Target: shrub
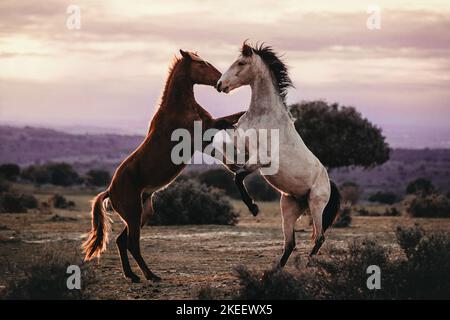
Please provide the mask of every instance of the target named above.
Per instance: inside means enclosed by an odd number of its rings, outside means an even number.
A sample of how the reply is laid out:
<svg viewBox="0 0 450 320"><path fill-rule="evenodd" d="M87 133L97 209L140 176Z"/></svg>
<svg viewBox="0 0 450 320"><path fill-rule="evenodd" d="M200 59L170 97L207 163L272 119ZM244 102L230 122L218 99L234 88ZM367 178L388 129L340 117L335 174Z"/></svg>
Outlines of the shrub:
<svg viewBox="0 0 450 320"><path fill-rule="evenodd" d="M50 183L55 185L64 186L68 186L73 185L80 182L79 177L77 173L70 164L62 163L53 163L46 166L49 172L50 176Z"/></svg>
<svg viewBox="0 0 450 320"><path fill-rule="evenodd" d="M241 287L235 299L252 300L290 300L304 298L309 298L308 294L303 295L302 288L299 284L299 280L294 275L281 269L274 269L264 272L262 276L256 272L252 272L242 266L236 268Z"/></svg>
<svg viewBox="0 0 450 320"><path fill-rule="evenodd" d="M400 245L407 256L407 260L401 262L398 267L398 276L401 280L397 289L400 298L417 299L447 299L450 295L450 275L448 271L450 268L450 239L449 235L441 232L436 232L428 234L416 226L410 229L398 228L396 234Z"/></svg>
<svg viewBox="0 0 450 320"><path fill-rule="evenodd" d="M3 299L30 299L34 300L45 299L81 299L90 298L85 288L95 281L95 275L86 263L81 266L82 279L81 290L68 290L66 282L69 274L66 274L68 265L77 265L82 259L75 254L70 254L70 252L77 252L76 248L69 248L59 249L51 248L46 250L38 255L34 256L32 262L23 266L18 266L10 263L9 265L13 276L8 282L1 295Z"/></svg>
<svg viewBox="0 0 450 320"><path fill-rule="evenodd" d="M391 192L382 192L380 191L370 196L368 199L371 202L376 202L386 204L393 204L401 200L399 198L395 193Z"/></svg>
<svg viewBox="0 0 450 320"><path fill-rule="evenodd" d="M417 196L410 201L407 206L407 212L414 217L429 217L427 218L436 217L450 217L450 199L443 195L432 194L425 196Z"/></svg>
<svg viewBox="0 0 450 320"><path fill-rule="evenodd" d="M383 215L386 216L400 216L401 214L401 213L398 209L394 207L391 207L386 209Z"/></svg>
<svg viewBox="0 0 450 320"><path fill-rule="evenodd" d="M111 179L109 172L105 170L89 170L86 175L86 180L87 184L94 186L105 186L109 184Z"/></svg>
<svg viewBox="0 0 450 320"><path fill-rule="evenodd" d="M63 196L59 194L55 194L48 199L48 204L52 207L62 209L71 209L75 207L75 203L73 201L69 201Z"/></svg>
<svg viewBox="0 0 450 320"><path fill-rule="evenodd" d="M1 165L0 166L0 176L4 177L6 180L11 181L16 181L20 174L20 168L18 165L14 164L3 164Z"/></svg>
<svg viewBox="0 0 450 320"><path fill-rule="evenodd" d="M280 193L273 188L261 175L257 174L252 174L254 175L249 176L245 181L247 187L250 195L256 200L263 201L273 201L279 199Z"/></svg>
<svg viewBox="0 0 450 320"><path fill-rule="evenodd" d="M20 200L24 207L28 209L36 209L39 207L39 203L36 197L30 194L21 194L20 196Z"/></svg>
<svg viewBox="0 0 450 320"><path fill-rule="evenodd" d="M225 194L235 199L239 199L240 195L237 187L234 181L233 174L228 171L224 169L212 169L201 173L197 178L199 182L205 184L206 186L213 187L223 190Z"/></svg>
<svg viewBox="0 0 450 320"><path fill-rule="evenodd" d="M415 194L419 195L424 196L430 195L436 191L435 187L429 179L423 178L419 178L415 180L410 182L407 186L406 191L407 194Z"/></svg>
<svg viewBox="0 0 450 320"><path fill-rule="evenodd" d="M194 224L211 224L234 225L237 221L237 215L228 199L224 196L223 191L209 187L193 180L187 180L183 181L176 181L167 188L155 194L154 201L155 214L149 219L149 224L154 225L171 225Z"/></svg>
<svg viewBox="0 0 450 320"><path fill-rule="evenodd" d="M43 166L37 165L33 165L26 168L22 171L22 178L30 181L37 184L43 184L50 183L56 185L65 186L69 186L80 182L80 179L77 173L70 164L63 163L51 163Z"/></svg>
<svg viewBox="0 0 450 320"><path fill-rule="evenodd" d="M0 176L0 193L3 192L9 191L10 189L10 183L4 179L3 180Z"/></svg>
<svg viewBox="0 0 450 320"><path fill-rule="evenodd" d="M340 228L349 227L351 223L352 219L351 213L351 209L349 208L344 208L340 210L334 223L333 222L333 227Z"/></svg>
<svg viewBox="0 0 450 320"><path fill-rule="evenodd" d="M398 244L405 254L402 258L391 258L387 249L371 239L356 239L349 243L347 250L328 250L328 254L317 255L306 265L298 264L295 274L279 270L268 270L261 275L241 268L237 271L241 287L238 293L234 295L235 299L365 299L447 299L450 295L450 236L442 232L427 233L417 225L412 228L397 228L396 233ZM381 271L381 290L368 290L367 285L367 268L372 265L377 265Z"/></svg>
<svg viewBox="0 0 450 320"><path fill-rule="evenodd" d="M7 213L23 213L27 212L27 209L33 209L38 208L38 201L33 195L19 194L12 192L5 192L0 194L0 212Z"/></svg>

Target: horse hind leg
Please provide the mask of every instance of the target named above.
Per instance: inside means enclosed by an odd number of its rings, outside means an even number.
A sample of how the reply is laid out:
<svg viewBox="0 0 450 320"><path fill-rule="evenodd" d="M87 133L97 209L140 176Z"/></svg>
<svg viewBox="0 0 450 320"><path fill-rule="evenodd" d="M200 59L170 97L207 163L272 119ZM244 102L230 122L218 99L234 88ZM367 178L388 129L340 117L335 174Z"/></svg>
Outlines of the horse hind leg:
<svg viewBox="0 0 450 320"><path fill-rule="evenodd" d="M313 223L314 235L313 233L314 241L314 246L310 254L310 256L317 254L325 240L323 227L322 222L323 213L329 199L325 196L319 196L312 193L309 200L309 207L312 219L313 219Z"/></svg>
<svg viewBox="0 0 450 320"><path fill-rule="evenodd" d="M148 267L141 254L140 245L141 214L140 209L135 212L137 213L133 217L128 223L128 243L127 245L128 249L136 261L139 267L147 280L158 281L162 279L152 272Z"/></svg>
<svg viewBox="0 0 450 320"><path fill-rule="evenodd" d="M294 229L295 223L301 214L301 209L296 199L293 197L285 195L281 195L280 204L282 215L283 226L284 240L284 249L283 254L279 262L279 266L280 268L284 267L289 257L294 249L296 245L295 240L295 233Z"/></svg>
<svg viewBox="0 0 450 320"><path fill-rule="evenodd" d="M127 251L127 247L128 229L126 226L116 239L116 243L119 253L121 261L122 267L123 272L125 277L129 279L134 283L140 282L140 280L138 276L133 272L130 265Z"/></svg>

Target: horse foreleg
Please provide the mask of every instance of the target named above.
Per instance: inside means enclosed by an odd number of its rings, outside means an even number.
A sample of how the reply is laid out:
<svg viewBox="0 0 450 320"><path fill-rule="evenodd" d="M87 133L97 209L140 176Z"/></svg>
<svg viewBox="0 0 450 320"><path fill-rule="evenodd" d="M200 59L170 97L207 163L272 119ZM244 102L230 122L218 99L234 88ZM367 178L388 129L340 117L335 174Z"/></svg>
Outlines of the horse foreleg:
<svg viewBox="0 0 450 320"><path fill-rule="evenodd" d="M243 111L244 112L239 112L234 114L218 118L213 120L212 128L219 129L217 130L229 129L233 128L239 119L245 112Z"/></svg>

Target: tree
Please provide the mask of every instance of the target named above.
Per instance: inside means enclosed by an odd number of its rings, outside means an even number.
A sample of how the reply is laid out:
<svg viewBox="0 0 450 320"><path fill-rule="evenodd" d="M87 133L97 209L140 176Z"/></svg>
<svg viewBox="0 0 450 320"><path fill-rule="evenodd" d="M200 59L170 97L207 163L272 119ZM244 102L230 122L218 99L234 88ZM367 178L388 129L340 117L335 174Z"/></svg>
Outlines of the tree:
<svg viewBox="0 0 450 320"><path fill-rule="evenodd" d="M16 181L17 178L20 174L20 168L18 165L10 163L6 163L8 164L4 164L0 165L0 176L3 176L6 180L11 181Z"/></svg>
<svg viewBox="0 0 450 320"><path fill-rule="evenodd" d="M55 185L65 186L69 186L75 184L79 182L79 177L77 173L72 166L66 163L53 163L46 166L51 178L50 177L50 182Z"/></svg>
<svg viewBox="0 0 450 320"><path fill-rule="evenodd" d="M108 185L111 179L109 172L105 170L98 170L92 169L87 172L86 176L86 180L89 185L96 186L104 186Z"/></svg>
<svg viewBox="0 0 450 320"><path fill-rule="evenodd" d="M416 194L421 196L425 196L430 195L436 192L436 189L430 180L425 178L419 178L412 181L407 185L406 192L408 194Z"/></svg>
<svg viewBox="0 0 450 320"><path fill-rule="evenodd" d="M43 184L50 183L50 178L51 178L48 171L46 167L37 165L31 165L23 170L21 174L21 177L26 180L28 180L36 184Z"/></svg>
<svg viewBox="0 0 450 320"><path fill-rule="evenodd" d="M324 165L331 169L346 166L357 166L370 167L382 164L389 159L390 150L380 129L371 123L352 107L340 106L336 103L330 105L323 101L313 101L311 102L304 102L289 106L289 110L295 119L295 127L308 147L319 159Z"/></svg>

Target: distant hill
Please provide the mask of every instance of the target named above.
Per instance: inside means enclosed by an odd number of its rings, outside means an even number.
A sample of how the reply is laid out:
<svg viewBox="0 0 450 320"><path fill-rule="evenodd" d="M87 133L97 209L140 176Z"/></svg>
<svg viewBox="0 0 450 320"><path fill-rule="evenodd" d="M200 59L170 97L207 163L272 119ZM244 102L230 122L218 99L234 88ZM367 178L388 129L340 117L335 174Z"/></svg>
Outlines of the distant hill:
<svg viewBox="0 0 450 320"><path fill-rule="evenodd" d="M143 140L143 136L133 135L105 134L71 134L45 128L27 127L0 126L0 163L16 163L22 166L50 162L66 162L72 164L78 171L83 172L93 168L99 168L106 169L112 172L122 160L128 156ZM450 191L450 149L394 149L388 162L381 166L369 170L360 168L343 168L331 171L331 177L339 184L349 180L355 182L362 186L365 195L381 190L390 190L399 193L403 193L408 182L418 177L426 177L431 179L435 185L444 191ZM206 170L212 167L205 165L189 166L189 170Z"/></svg>
<svg viewBox="0 0 450 320"><path fill-rule="evenodd" d="M0 126L0 163L5 163L9 162L16 163L22 166L33 164L45 163L50 161L57 162L65 162L73 164L79 170L84 171L91 168L104 168L112 171L114 167L142 142L143 137L141 136L106 134L70 134L45 128Z"/></svg>

